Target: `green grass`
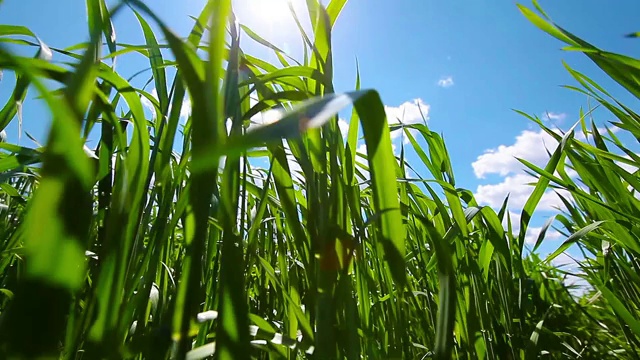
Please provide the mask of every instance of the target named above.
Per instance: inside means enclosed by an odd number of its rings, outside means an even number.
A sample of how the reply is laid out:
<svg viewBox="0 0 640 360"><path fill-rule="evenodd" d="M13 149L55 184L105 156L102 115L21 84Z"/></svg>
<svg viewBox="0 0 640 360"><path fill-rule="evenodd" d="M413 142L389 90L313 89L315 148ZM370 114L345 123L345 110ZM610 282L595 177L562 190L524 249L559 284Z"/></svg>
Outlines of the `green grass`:
<svg viewBox="0 0 640 360"><path fill-rule="evenodd" d="M621 131L640 139L640 117L584 75L565 65L581 86L570 89L587 94L615 114L614 131L600 132L586 114L573 130L561 136L535 118L530 118L559 142L544 170L522 161L540 180L522 212L518 234L508 219L507 200L501 209L478 206L471 191L457 187L443 137L424 124L388 127L381 97L373 89L360 89L360 75L351 93L334 94L331 29L347 1L332 0L325 9L313 0L307 2L313 33L299 32L305 45L304 60L293 59L243 25L237 26L229 0L208 1L186 39L178 37L140 1L129 0L109 10L103 0L87 1L89 41L67 50L47 46L26 28L0 25L0 69L17 73L14 93L0 112L0 129L17 120L18 106L29 94L41 97L50 110L52 125L45 145L34 149L0 142L0 197L4 206L0 214L0 354L5 358L98 359L254 359L435 359L633 358L640 339L640 281L638 270L640 202L638 174L626 171L620 164L638 167L640 158L616 138ZM566 242L545 260L524 248L526 229L543 192L550 188L567 190L566 211L556 217L567 235ZM521 6L527 20L591 58L601 69L638 97L640 61L597 49L553 24L535 3L541 15ZM553 266L551 260L572 245L584 253L580 275L594 288L579 297L562 280L566 272ZM114 61L137 54L149 59L148 81L157 91L157 99L115 71ZM133 46L118 43L110 18L120 12L134 12L146 43ZM281 63L271 64L242 52L240 31L275 52ZM273 123L259 127L249 123L254 114L277 107L284 109ZM337 113L353 104L347 139L339 132ZM390 131L403 131L409 142L397 155L392 151ZM411 150L429 171L416 175L404 156ZM99 146L87 153L85 143L89 133L99 133ZM187 95L193 110L184 125L179 115ZM34 59L16 55L15 46L38 49ZM146 119L140 97L155 105L155 117ZM357 153L359 132L363 133L367 154ZM576 141L574 129L581 129L589 141ZM50 63L51 51L65 61ZM256 160L267 160L262 169Z"/></svg>

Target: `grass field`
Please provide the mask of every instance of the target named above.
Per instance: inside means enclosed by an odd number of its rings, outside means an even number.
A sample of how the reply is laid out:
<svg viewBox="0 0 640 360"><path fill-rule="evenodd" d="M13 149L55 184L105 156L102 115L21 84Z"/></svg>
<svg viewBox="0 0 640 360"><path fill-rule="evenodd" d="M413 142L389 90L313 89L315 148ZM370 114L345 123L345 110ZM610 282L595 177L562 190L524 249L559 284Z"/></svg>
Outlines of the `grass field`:
<svg viewBox="0 0 640 360"><path fill-rule="evenodd" d="M305 43L304 59L292 59L235 20L229 0L210 0L194 20L190 36L180 39L140 0L129 0L109 9L103 0L87 1L90 40L71 49L54 49L43 43L27 28L0 24L0 70L16 72L15 92L0 111L0 129L18 119L19 104L28 94L39 96L51 112L51 128L45 146L33 148L0 142L0 357L15 359L251 359L428 359L637 358L640 344L640 199L639 156L619 140L621 132L640 140L640 115L611 97L585 75L565 64L577 85L565 91L581 91L616 116L605 132L597 127L586 111L570 132L560 133L533 116L529 119L559 141L545 169L521 160L538 179L516 225L509 220L508 200L501 209L479 206L470 190L458 188L443 137L424 124L388 126L382 99L374 89L360 89L359 77L352 93L334 94L331 30L347 0L331 0L326 8L307 0L309 16L314 32L299 31ZM636 97L640 96L640 60L598 49L550 22L535 2L533 9L521 5L523 18L586 56ZM525 249L525 233L543 193L550 188L563 190L565 211L555 217L567 239L547 259ZM114 71L113 60L134 53L148 57L155 97ZM576 295L551 260L573 245L585 255L577 275L591 287ZM134 12L147 43L129 46L118 43L110 19L121 12ZM281 63L275 65L245 54L239 43L240 31L275 51ZM409 142L394 154L389 131L403 131ZM338 113L354 105L345 138L338 127ZM416 174L404 151L414 151L428 172ZM275 118L269 124L252 124L255 115L274 108ZM187 98L192 110L185 124L179 120ZM85 145L90 134L98 134L99 145L93 150ZM35 57L17 56L16 47L38 51ZM154 117L145 117L144 102L154 106ZM53 53L66 59L65 63L48 61ZM533 250L543 241L548 222ZM357 146L362 135L367 151Z"/></svg>

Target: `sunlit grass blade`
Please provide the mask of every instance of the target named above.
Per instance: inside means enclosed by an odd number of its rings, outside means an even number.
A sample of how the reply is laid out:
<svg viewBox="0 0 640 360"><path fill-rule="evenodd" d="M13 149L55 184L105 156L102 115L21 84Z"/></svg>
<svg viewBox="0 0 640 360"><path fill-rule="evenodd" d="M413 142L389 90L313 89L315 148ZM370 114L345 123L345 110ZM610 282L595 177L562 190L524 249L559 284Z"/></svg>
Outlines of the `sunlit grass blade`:
<svg viewBox="0 0 640 360"><path fill-rule="evenodd" d="M168 110L169 100L165 70L163 67L163 57L154 34L149 25L140 14L134 12L142 28L144 36L145 36L146 44L149 48L149 56L148 56L153 74L153 78L155 83L155 88L158 98L160 109L160 113L163 114ZM165 119L157 118L158 122L156 126Z"/></svg>

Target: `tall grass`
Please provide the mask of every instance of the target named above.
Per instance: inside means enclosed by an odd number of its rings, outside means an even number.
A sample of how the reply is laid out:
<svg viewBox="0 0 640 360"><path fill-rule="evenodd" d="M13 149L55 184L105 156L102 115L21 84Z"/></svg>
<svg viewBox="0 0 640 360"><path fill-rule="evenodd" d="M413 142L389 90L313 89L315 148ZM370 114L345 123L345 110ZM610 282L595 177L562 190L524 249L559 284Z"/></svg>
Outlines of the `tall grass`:
<svg viewBox="0 0 640 360"><path fill-rule="evenodd" d="M308 34L291 7L305 47L304 60L294 60L235 19L229 0L208 1L186 38L177 37L142 1L130 0L109 9L103 0L87 1L89 41L67 50L47 46L25 27L0 25L0 69L16 72L16 89L0 113L0 128L4 129L15 117L28 92L36 92L49 107L52 123L46 145L36 149L0 142L1 195L0 302L0 353L7 358L131 359L250 359L361 359L485 358L492 359L631 356L638 341L637 240L635 225L638 201L629 188L637 189L637 174L626 172L619 164L637 165L638 156L619 142L612 131L607 140L593 127L594 146L574 139L572 131L562 136L538 123L559 141L545 170L527 164L541 178L523 210L517 234L508 218L507 200L500 209L479 206L469 190L457 188L447 148L441 136L424 124L388 127L382 100L375 90L360 90L359 75L353 92L334 94L331 30L347 1L333 0L325 7L314 0L306 1L313 32ZM565 244L545 260L525 251L524 236L538 202L549 185L568 190L567 213L557 217L570 234ZM636 60L597 50L522 6L523 13L538 26L582 51L636 95ZM574 243L585 252L582 275L597 292L574 298L549 260ZM135 51L147 57L157 98L123 78L113 66L116 59ZM612 125L636 135L639 116L621 104L604 100L603 90L579 72L569 69L588 92L620 119ZM146 43L134 46L117 43L111 19L124 11L135 13ZM275 52L281 64L275 65L242 52L240 31ZM268 109L280 109L275 122L260 126L251 123L251 117ZM340 134L337 113L353 104L347 137ZM410 144L393 154L390 131L403 131ZM405 156L412 150L429 172L416 175ZM19 56L8 45L38 48L35 59ZM191 102L191 114L183 125L179 117L186 96ZM155 106L154 116L146 119L141 97ZM94 132L100 139L96 150L84 145ZM67 59L61 64L49 62L52 52ZM628 156L618 155L604 144L608 141ZM568 176L565 167L573 167L579 178ZM367 153L358 152L360 133Z"/></svg>

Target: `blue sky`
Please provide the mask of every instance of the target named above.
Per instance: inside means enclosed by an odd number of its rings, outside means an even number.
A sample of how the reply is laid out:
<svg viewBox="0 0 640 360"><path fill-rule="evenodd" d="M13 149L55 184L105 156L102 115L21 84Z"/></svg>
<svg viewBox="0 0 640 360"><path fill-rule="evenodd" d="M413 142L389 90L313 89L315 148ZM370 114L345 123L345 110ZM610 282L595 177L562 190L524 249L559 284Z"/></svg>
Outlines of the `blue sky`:
<svg viewBox="0 0 640 360"><path fill-rule="evenodd" d="M416 103L428 111L430 127L444 135L452 159L458 186L472 190L483 204L498 207L507 193L513 194L512 211L518 213L527 194L526 180L513 156L521 156L539 164L545 164L544 143L554 146L531 122L511 110L515 108L539 116L550 113L549 123L566 129L577 120L579 108L588 106L586 97L559 86L575 83L562 65L562 60L590 76L622 100L635 105L634 100L616 84L607 78L584 55L561 51L562 44L533 26L519 12L514 1L477 0L469 1L401 0L349 0L335 27L333 35L335 82L337 92L354 88L356 57L359 62L363 88L377 88L391 115L405 113L405 122L417 121ZM637 15L640 11L640 2L633 0L617 0L614 5L598 0L541 1L540 4L554 20L568 30L597 46L636 57L640 57L640 41L623 38L624 34L638 30ZM27 26L51 46L61 48L87 40L84 1L5 0L0 7L0 23ZM240 21L298 59L302 56L300 39L291 19L277 15L278 0L235 0L235 9ZM193 22L187 15L197 16L205 0L159 1L146 2L179 34L186 35ZM49 115L30 93L24 108L24 129L43 141ZM115 21L118 42L143 44L141 29L130 11L125 11ZM118 69L123 74L131 74L148 66L145 58L135 55L119 60ZM245 37L241 45L246 52L277 63L276 57ZM6 73L0 87L0 99L4 104L10 93L14 77ZM595 118L600 124L613 119L609 113L595 111ZM14 122L7 130L12 141L17 141L18 128ZM552 237L541 249L546 252L560 244ZM550 195L543 200L542 209L550 210L555 200ZM534 225L539 226L551 212L541 211ZM307 19L300 0L294 0L302 19ZM21 143L29 147L30 141L22 136Z"/></svg>

